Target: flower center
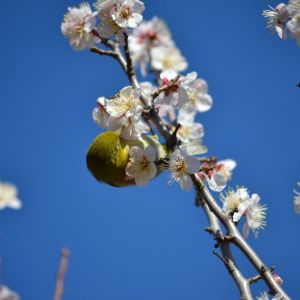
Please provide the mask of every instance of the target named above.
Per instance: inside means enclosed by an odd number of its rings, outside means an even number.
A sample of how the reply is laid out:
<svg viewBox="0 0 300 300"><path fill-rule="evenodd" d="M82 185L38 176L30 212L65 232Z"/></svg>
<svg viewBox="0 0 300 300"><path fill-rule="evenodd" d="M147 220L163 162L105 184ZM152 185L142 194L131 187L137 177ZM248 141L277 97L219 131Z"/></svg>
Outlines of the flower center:
<svg viewBox="0 0 300 300"><path fill-rule="evenodd" d="M175 162L174 167L174 171L179 174L185 173L186 169L186 166L184 161L183 160L179 160Z"/></svg>
<svg viewBox="0 0 300 300"><path fill-rule="evenodd" d="M147 169L149 167L150 163L147 159L146 157L143 157L141 161L140 160L140 165L142 169Z"/></svg>
<svg viewBox="0 0 300 300"><path fill-rule="evenodd" d="M132 14L131 8L129 6L125 6L122 10L120 14L120 16L124 19L128 19Z"/></svg>

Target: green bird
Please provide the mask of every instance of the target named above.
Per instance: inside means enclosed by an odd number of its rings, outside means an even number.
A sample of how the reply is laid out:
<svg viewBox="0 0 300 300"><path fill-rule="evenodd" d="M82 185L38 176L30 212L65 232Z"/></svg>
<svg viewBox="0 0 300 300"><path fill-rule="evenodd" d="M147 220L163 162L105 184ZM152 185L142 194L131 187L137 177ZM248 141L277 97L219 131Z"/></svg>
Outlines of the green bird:
<svg viewBox="0 0 300 300"><path fill-rule="evenodd" d="M157 161L165 156L166 154L164 147L159 142L157 136L149 136L143 135L137 140L131 141L122 139L118 132L107 131L97 136L91 145L87 153L86 160L87 166L89 170L97 180L115 187L127 187L125 186L135 185L134 179L128 179L125 172L125 169L130 157L130 148L134 146L138 146L144 149L145 148L150 145L155 149Z"/></svg>

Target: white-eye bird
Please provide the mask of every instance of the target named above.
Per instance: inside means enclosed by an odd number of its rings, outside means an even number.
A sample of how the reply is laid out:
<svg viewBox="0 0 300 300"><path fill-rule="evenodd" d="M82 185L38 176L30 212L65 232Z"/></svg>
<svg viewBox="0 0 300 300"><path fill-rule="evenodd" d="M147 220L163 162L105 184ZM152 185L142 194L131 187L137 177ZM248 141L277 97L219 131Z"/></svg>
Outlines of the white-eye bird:
<svg viewBox="0 0 300 300"><path fill-rule="evenodd" d="M118 132L108 131L102 133L95 138L90 147L87 154L86 159L87 166L89 170L97 180L115 187L123 187L131 185L135 185L135 180L126 178L125 169L130 157L129 152L131 147L138 146L144 149L150 145L155 149L157 162L160 159L165 157L166 153L163 146L160 143L157 136L151 136L143 135L137 140L125 140L121 138Z"/></svg>

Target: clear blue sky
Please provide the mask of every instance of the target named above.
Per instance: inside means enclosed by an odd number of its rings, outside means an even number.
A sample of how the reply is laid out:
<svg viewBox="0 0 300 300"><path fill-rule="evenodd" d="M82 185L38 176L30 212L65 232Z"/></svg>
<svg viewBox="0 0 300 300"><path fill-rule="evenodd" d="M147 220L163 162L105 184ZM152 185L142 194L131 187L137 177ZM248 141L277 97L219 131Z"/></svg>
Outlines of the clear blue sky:
<svg viewBox="0 0 300 300"><path fill-rule="evenodd" d="M207 223L203 213L193 206L193 193L185 193L176 186L168 187L166 175L162 175L146 188L117 189L98 184L87 171L85 164L85 154L90 143L100 131L90 117L96 98L101 95L110 96L128 83L115 62L86 52L75 53L60 33L60 23L68 5L79 5L78 0L28 1L15 0L2 2L0 67L0 124L1 132L0 179L17 183L25 207L20 211L0 211L0 255L4 261L2 280L21 294L23 300L43 300L52 299L60 246L67 245L71 251L70 267L67 276L64 300L136 300L195 299L227 300L238 299L238 292L220 261L212 255L213 241L203 230ZM268 207L268 226L256 241L250 237L250 242L268 265L276 264L278 272L284 280L284 286L294 299L300 299L299 279L300 253L299 235L300 219L293 211L292 190L300 178L299 135L300 89L294 86L300 79L300 50L292 39L284 42L267 32L261 12L269 2L258 0L246 1L146 0L146 19L156 15L163 17L169 25L176 41L189 62L191 71L195 70L208 81L214 101L213 109L199 118L206 128L205 142L213 154L221 158L234 158L239 162L231 185L245 185L253 192L259 193ZM254 270L238 255L238 263L247 276L255 275ZM259 283L255 288L256 293L265 287ZM278 3L271 1L273 7Z"/></svg>

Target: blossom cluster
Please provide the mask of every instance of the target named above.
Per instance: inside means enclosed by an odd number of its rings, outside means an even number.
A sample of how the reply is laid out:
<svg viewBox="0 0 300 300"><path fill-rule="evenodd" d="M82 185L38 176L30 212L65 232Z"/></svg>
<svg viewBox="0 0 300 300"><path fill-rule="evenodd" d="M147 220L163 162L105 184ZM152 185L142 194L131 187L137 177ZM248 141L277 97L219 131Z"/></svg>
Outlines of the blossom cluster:
<svg viewBox="0 0 300 300"><path fill-rule="evenodd" d="M288 4L281 3L274 8L270 6L270 10L264 10L263 15L267 21L267 26L271 31L275 31L281 39L286 39L289 35L296 40L297 44L300 46L300 0L289 0Z"/></svg>
<svg viewBox="0 0 300 300"><path fill-rule="evenodd" d="M62 32L70 41L71 46L77 51L90 48L101 42L101 39L106 39L113 35L120 43L124 43L124 37L123 33L135 27L143 20L142 13L144 10L144 5L141 1L135 0L98 0L95 4L95 11L92 10L91 6L87 3L83 3L78 7L69 7L67 12L64 17L61 27Z"/></svg>
<svg viewBox="0 0 300 300"><path fill-rule="evenodd" d="M208 91L208 83L195 72L183 73L188 68L188 63L177 47L166 24L162 19L156 17L148 21L143 20L144 4L137 0L98 0L95 6L95 13L86 2L78 8L69 8L61 27L63 33L68 37L73 48L80 50L93 47L97 43L107 46L109 41L113 43L113 51L121 46L125 46L126 63L140 69L142 77L153 75L155 81L146 81L123 88L114 95L107 97L102 96L97 99L97 105L92 114L94 121L103 129L117 133L119 137L128 147L128 159L124 168L124 182L134 182L138 186L144 186L166 170L169 174L169 185L176 181L185 192L193 189L194 180L205 182L213 192L222 192L231 178L236 163L233 159L219 160L214 157L208 157L198 156L207 152L207 148L202 143L205 128L198 121L198 115L211 109L213 102L212 98ZM256 237L259 230L265 226L266 207L259 204L260 198L257 194L249 195L246 188L237 188L236 192L230 188L227 193L220 195L223 202L223 211L230 216L234 222L238 223L241 218L245 216L244 235L248 236L249 230L252 229ZM161 145L157 137L157 143L148 143L144 138L150 135L156 139L156 125L148 114L149 110L155 111L161 123L169 132L171 136L175 134L176 142L172 147ZM127 75L132 76L127 68Z"/></svg>
<svg viewBox="0 0 300 300"><path fill-rule="evenodd" d="M225 193L220 195L223 202L223 211L227 214L232 218L233 222L238 223L242 217L245 217L245 222L243 228L243 234L246 239L251 228L256 238L258 235L258 231L266 226L266 222L265 220L266 216L266 212L267 207L260 204L260 196L257 194L253 194L250 196L247 189L243 187L237 187L236 191L230 189Z"/></svg>

